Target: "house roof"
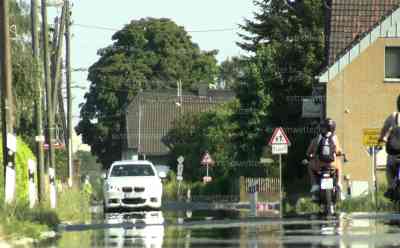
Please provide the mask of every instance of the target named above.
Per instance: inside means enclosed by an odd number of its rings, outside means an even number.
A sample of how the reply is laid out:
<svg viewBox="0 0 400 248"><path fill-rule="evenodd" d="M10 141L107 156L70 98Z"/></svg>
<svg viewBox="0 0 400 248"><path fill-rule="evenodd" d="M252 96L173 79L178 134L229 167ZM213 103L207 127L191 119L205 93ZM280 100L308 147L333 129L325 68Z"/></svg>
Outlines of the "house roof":
<svg viewBox="0 0 400 248"><path fill-rule="evenodd" d="M347 47L365 33L371 31L374 26L382 20L382 18L388 16L393 10L397 9L400 3L400 0L332 0L330 17L329 40L329 56L328 54L329 64L333 64Z"/></svg>
<svg viewBox="0 0 400 248"><path fill-rule="evenodd" d="M190 113L194 113L208 111L216 107L216 106L234 99L234 95L232 91L218 90L209 90L206 96L190 95L183 95L181 99L174 94L168 93L143 92L138 94L134 100L130 104L127 109L126 120L126 141L127 148L136 149L142 154L153 155L164 155L168 153L168 148L163 144L162 140L172 127L173 121L177 119L181 114Z"/></svg>
<svg viewBox="0 0 400 248"><path fill-rule="evenodd" d="M396 37L400 36L400 13L399 8L400 0L333 0L331 11L331 16L329 38L329 66L318 76L319 82L325 83L333 78L380 37Z"/></svg>

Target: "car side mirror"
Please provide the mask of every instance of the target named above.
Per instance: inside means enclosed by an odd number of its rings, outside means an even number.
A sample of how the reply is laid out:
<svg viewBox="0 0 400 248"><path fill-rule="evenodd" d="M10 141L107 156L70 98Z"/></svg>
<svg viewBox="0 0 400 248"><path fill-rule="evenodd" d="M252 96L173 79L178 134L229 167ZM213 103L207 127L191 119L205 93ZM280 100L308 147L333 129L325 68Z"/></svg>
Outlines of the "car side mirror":
<svg viewBox="0 0 400 248"><path fill-rule="evenodd" d="M107 179L107 174L106 173L102 173L102 177L104 180Z"/></svg>
<svg viewBox="0 0 400 248"><path fill-rule="evenodd" d="M167 176L167 174L163 171L159 172L158 174L161 179L165 179Z"/></svg>

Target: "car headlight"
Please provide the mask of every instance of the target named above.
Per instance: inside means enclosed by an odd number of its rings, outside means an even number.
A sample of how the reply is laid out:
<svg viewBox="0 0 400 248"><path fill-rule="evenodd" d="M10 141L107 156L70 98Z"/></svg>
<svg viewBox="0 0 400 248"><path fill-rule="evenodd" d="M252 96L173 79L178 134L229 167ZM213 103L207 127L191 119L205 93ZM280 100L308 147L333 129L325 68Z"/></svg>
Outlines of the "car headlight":
<svg viewBox="0 0 400 248"><path fill-rule="evenodd" d="M120 188L118 186L110 184L106 184L106 190L109 191L120 191Z"/></svg>

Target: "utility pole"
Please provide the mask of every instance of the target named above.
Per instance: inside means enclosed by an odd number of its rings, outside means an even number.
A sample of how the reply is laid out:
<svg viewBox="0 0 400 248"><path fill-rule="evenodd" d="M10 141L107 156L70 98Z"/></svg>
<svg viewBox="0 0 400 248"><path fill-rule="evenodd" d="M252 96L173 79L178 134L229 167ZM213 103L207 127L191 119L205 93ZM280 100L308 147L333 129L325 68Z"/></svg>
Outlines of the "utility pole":
<svg viewBox="0 0 400 248"><path fill-rule="evenodd" d="M65 63L66 73L67 100L67 123L68 141L67 139L68 158L69 178L68 183L71 188L73 184L73 179L72 156L72 145L73 147L72 140L72 105L71 82L71 65L70 60L71 52L70 54L71 45L70 41L71 33L70 35L71 15L70 4L69 0L65 0L66 12L66 25L65 29L66 29L65 35L66 43L66 59Z"/></svg>
<svg viewBox="0 0 400 248"><path fill-rule="evenodd" d="M53 144L54 138L54 117L52 103L52 91L50 70L49 45L48 38L49 38L48 34L47 13L47 0L41 0L42 27L43 56L44 72L44 78L46 93L46 110L47 110L46 114L47 120L46 139L48 144L49 158L49 168L55 168L55 156Z"/></svg>
<svg viewBox="0 0 400 248"><path fill-rule="evenodd" d="M32 47L34 64L35 72L35 87L36 91L35 98L35 111L36 133L36 140L37 144L36 146L38 185L38 197L39 203L44 202L42 201L45 197L44 170L44 158L43 141L44 143L43 125L42 121L43 117L42 109L43 95L43 87L41 77L41 72L39 64L39 36L38 31L39 27L38 16L38 0L31 0L31 19Z"/></svg>
<svg viewBox="0 0 400 248"><path fill-rule="evenodd" d="M2 0L0 3L0 47L1 69L2 97L2 123L3 145L3 156L5 183L5 203L11 203L15 198L15 165L16 139L14 131L14 111L12 89L12 78L11 57L11 53L9 31L9 11L8 0Z"/></svg>
<svg viewBox="0 0 400 248"><path fill-rule="evenodd" d="M64 36L66 11L65 6L65 2L62 11L60 24L57 42L57 45L56 50L54 56L55 56L53 62L53 68L54 72L52 80L53 80L52 89L52 96L53 110L55 110L57 105L58 93L58 89L61 76L61 59L62 51ZM58 100L62 101L62 98Z"/></svg>
<svg viewBox="0 0 400 248"><path fill-rule="evenodd" d="M61 68L62 64L61 59L58 59L57 54L59 42L59 39L63 38L61 33L59 35L59 19L60 18L56 17L54 22L55 28L53 36L52 58L51 75L53 88L55 87L54 80L56 80L56 73L57 68L54 63L60 63L59 68ZM55 116L55 121L57 128L60 123L62 127L63 133L64 143L66 143L67 137L65 111L64 104L64 100L58 100L53 99L54 112ZM62 90L62 86L63 82L61 76L58 77L59 83L57 89L57 93L58 99L63 99ZM59 139L58 132L56 132L55 139L57 140ZM58 111L56 111L57 107L58 107ZM58 106L57 105L58 102Z"/></svg>

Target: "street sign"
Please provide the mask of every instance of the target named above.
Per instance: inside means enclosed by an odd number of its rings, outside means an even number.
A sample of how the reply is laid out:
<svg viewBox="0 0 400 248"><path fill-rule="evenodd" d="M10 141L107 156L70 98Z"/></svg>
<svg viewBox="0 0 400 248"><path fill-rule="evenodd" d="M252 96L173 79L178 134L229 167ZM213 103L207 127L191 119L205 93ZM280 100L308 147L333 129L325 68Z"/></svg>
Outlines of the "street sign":
<svg viewBox="0 0 400 248"><path fill-rule="evenodd" d="M260 161L260 163L266 164L270 164L274 163L274 160L270 158L261 158Z"/></svg>
<svg viewBox="0 0 400 248"><path fill-rule="evenodd" d="M275 129L271 138L269 142L269 145L283 144L290 145L292 145L291 144L283 129L284 128L279 127Z"/></svg>
<svg viewBox="0 0 400 248"><path fill-rule="evenodd" d="M60 143L57 143L53 144L54 149L64 149L65 145L64 147L64 144ZM50 149L49 148L49 144L43 144L43 148L46 150Z"/></svg>
<svg viewBox="0 0 400 248"><path fill-rule="evenodd" d="M319 98L311 97L303 99L302 104L302 118L318 118L320 117L322 113L323 107Z"/></svg>
<svg viewBox="0 0 400 248"><path fill-rule="evenodd" d="M372 146L370 146L366 148L367 152L369 155L369 156L373 156L371 155L376 154L374 155L378 154L381 150L375 148L374 150Z"/></svg>
<svg viewBox="0 0 400 248"><path fill-rule="evenodd" d="M284 144L273 144L272 147L272 154L287 154L288 152L288 145Z"/></svg>
<svg viewBox="0 0 400 248"><path fill-rule="evenodd" d="M41 135L39 136L35 136L35 141L38 142L45 142L45 136Z"/></svg>
<svg viewBox="0 0 400 248"><path fill-rule="evenodd" d="M203 165L213 165L214 163L214 162L209 153L207 152L206 152L203 157L201 163Z"/></svg>
<svg viewBox="0 0 400 248"><path fill-rule="evenodd" d="M182 164L184 161L184 157L183 156L179 156L177 160L179 164Z"/></svg>
<svg viewBox="0 0 400 248"><path fill-rule="evenodd" d="M380 134L380 129L376 128L370 128L366 129L363 129L363 144L366 146L376 146L378 145L378 141Z"/></svg>
<svg viewBox="0 0 400 248"><path fill-rule="evenodd" d="M272 153L274 154L278 154L279 156L279 166L280 176L279 180L280 196L280 215L282 219L282 204L283 200L282 183L282 154L287 154L288 152L288 148L291 144L282 127L278 127L277 129L276 127L271 138L268 145L272 146Z"/></svg>
<svg viewBox="0 0 400 248"><path fill-rule="evenodd" d="M203 177L203 182L206 183L211 182L212 181L212 177L208 176L204 176L206 177Z"/></svg>

